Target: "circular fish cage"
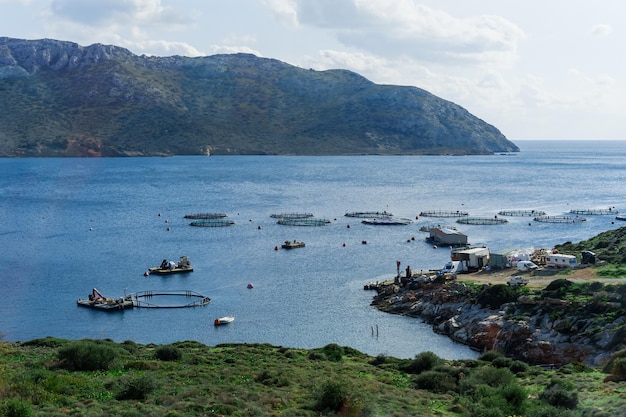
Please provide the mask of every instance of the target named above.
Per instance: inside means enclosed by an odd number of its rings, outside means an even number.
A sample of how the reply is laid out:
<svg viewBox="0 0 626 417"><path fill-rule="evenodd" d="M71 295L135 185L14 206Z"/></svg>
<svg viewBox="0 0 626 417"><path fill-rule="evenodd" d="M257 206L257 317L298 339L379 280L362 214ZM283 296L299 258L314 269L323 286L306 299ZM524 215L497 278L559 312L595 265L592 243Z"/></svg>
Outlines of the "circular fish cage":
<svg viewBox="0 0 626 417"><path fill-rule="evenodd" d="M330 221L325 219L316 218L310 217L305 218L282 218L276 222L281 225L295 226L323 226L330 223Z"/></svg>
<svg viewBox="0 0 626 417"><path fill-rule="evenodd" d="M462 217L467 216L470 214L467 212L457 210L455 211L431 210L433 211L424 211L419 214L419 216L424 217L439 217L443 218L458 217Z"/></svg>
<svg viewBox="0 0 626 417"><path fill-rule="evenodd" d="M619 214L619 210L607 209L573 209L575 210L570 210L570 214L579 215L615 215Z"/></svg>
<svg viewBox="0 0 626 417"><path fill-rule="evenodd" d="M534 218L534 221L548 223L576 223L585 222L587 218L576 216L541 216Z"/></svg>
<svg viewBox="0 0 626 417"><path fill-rule="evenodd" d="M394 216L392 214L385 211L380 212L378 211L366 211L362 212L349 212L345 213L345 217L360 218L389 218Z"/></svg>
<svg viewBox="0 0 626 417"><path fill-rule="evenodd" d="M457 224L458 223L470 225L493 225L504 224L508 222L508 220L495 217L467 217L465 218L461 218L457 220Z"/></svg>
<svg viewBox="0 0 626 417"><path fill-rule="evenodd" d="M529 217L542 216L546 214L545 212L538 210L502 210L498 212L498 215L509 216L514 217L512 216L519 217Z"/></svg>
<svg viewBox="0 0 626 417"><path fill-rule="evenodd" d="M309 218L313 217L313 213L276 213L270 215L271 218L286 219L294 219Z"/></svg>
<svg viewBox="0 0 626 417"><path fill-rule="evenodd" d="M141 291L130 295L133 301L134 306L140 308L187 308L192 307L205 306L209 304L211 300L210 298L194 291L186 290L150 290L146 291Z"/></svg>
<svg viewBox="0 0 626 417"><path fill-rule="evenodd" d="M222 227L231 226L235 224L232 220L221 218L216 218L214 219L205 219L193 221L190 224L190 226L199 227Z"/></svg>
<svg viewBox="0 0 626 417"><path fill-rule="evenodd" d="M186 219L190 219L194 220L203 219L219 219L227 217L227 215L223 213L195 213L193 214L188 214L183 217Z"/></svg>

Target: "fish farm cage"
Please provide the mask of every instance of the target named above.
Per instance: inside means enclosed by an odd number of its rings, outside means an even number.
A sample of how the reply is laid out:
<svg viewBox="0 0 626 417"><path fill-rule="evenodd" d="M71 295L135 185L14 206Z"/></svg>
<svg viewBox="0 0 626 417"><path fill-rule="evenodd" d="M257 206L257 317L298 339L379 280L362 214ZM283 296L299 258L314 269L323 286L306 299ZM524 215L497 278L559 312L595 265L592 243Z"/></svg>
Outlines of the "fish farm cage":
<svg viewBox="0 0 626 417"><path fill-rule="evenodd" d="M431 211L424 211L419 214L419 216L426 217L440 217L444 218L457 217L462 217L467 216L470 214L468 212L460 211L459 210L455 211L433 210Z"/></svg>
<svg viewBox="0 0 626 417"><path fill-rule="evenodd" d="M537 210L502 210L498 212L498 215L508 216L525 217L529 217L542 216L547 214L543 211Z"/></svg>
<svg viewBox="0 0 626 417"><path fill-rule="evenodd" d="M495 217L464 217L466 218L461 218L457 220L457 224L458 223L469 225L493 225L504 224L508 222L508 220Z"/></svg>
<svg viewBox="0 0 626 417"><path fill-rule="evenodd" d="M394 216L390 213L385 211L379 212L381 211L365 211L363 212L349 212L345 213L346 218L347 217L358 218L389 218Z"/></svg>
<svg viewBox="0 0 626 417"><path fill-rule="evenodd" d="M534 221L548 223L576 223L585 222L587 218L576 216L540 216L534 218Z"/></svg>
<svg viewBox="0 0 626 417"><path fill-rule="evenodd" d="M223 227L235 225L234 221L226 219L220 218L215 219L205 219L192 221L190 224L191 226L200 227Z"/></svg>
<svg viewBox="0 0 626 417"><path fill-rule="evenodd" d="M271 214L270 216L271 218L286 219L294 219L309 218L313 217L313 213L278 213L276 214Z"/></svg>
<svg viewBox="0 0 626 417"><path fill-rule="evenodd" d="M575 210L570 210L570 214L581 215L615 215L619 214L619 210L609 209L577 209L579 210L573 209Z"/></svg>
<svg viewBox="0 0 626 417"><path fill-rule="evenodd" d="M330 223L330 221L326 219L323 219L311 217L305 218L282 218L276 222L280 225L297 226L323 226Z"/></svg>
<svg viewBox="0 0 626 417"><path fill-rule="evenodd" d="M184 216L184 218L189 219L197 220L198 219L217 219L226 218L227 216L226 214L222 213L197 213L193 214L188 214Z"/></svg>
<svg viewBox="0 0 626 417"><path fill-rule="evenodd" d="M146 291L141 291L130 295L133 301L134 306L140 308L187 308L192 307L205 306L209 304L211 300L210 298L194 291L188 290L150 290Z"/></svg>

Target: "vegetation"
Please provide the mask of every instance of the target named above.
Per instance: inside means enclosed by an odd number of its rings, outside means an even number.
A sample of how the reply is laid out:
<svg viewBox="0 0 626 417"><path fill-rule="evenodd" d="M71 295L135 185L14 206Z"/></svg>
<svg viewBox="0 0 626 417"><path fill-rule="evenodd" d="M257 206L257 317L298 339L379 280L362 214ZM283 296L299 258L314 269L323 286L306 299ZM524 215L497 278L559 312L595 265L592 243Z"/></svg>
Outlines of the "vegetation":
<svg viewBox="0 0 626 417"><path fill-rule="evenodd" d="M617 229L607 231L599 234L589 239L577 243L567 242L554 247L561 253L576 255L580 257L581 252L588 251L594 252L596 257L600 262L598 275L604 277L622 277L626 276L626 227L622 227Z"/></svg>
<svg viewBox="0 0 626 417"><path fill-rule="evenodd" d="M86 340L74 341L46 338L23 343L0 342L0 416L146 416L321 416L513 416L538 417L558 415L568 417L601 417L619 415L626 408L625 351L620 351L603 371L571 365L558 370L544 370L511 360L495 352L487 352L476 360L444 361L431 352L420 353L413 359L398 359L381 355L374 358L352 349L333 344L313 350L283 348L264 344L228 344L209 347L196 342L183 342L162 346L136 344L132 342L116 343L109 340ZM68 358L69 352L78 353L80 360L73 361Z"/></svg>

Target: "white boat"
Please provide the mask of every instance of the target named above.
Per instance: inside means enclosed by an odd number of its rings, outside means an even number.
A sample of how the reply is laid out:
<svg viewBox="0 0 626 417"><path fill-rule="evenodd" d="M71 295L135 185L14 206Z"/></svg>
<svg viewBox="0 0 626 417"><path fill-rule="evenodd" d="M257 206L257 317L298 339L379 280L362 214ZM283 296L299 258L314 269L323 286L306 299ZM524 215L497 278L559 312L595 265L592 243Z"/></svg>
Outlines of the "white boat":
<svg viewBox="0 0 626 417"><path fill-rule="evenodd" d="M234 316L230 315L231 316L226 316L218 318L217 317L214 321L214 325L217 326L228 324L234 321Z"/></svg>
<svg viewBox="0 0 626 417"><path fill-rule="evenodd" d="M626 215L617 215L615 218L616 220L625 221L626 221Z"/></svg>

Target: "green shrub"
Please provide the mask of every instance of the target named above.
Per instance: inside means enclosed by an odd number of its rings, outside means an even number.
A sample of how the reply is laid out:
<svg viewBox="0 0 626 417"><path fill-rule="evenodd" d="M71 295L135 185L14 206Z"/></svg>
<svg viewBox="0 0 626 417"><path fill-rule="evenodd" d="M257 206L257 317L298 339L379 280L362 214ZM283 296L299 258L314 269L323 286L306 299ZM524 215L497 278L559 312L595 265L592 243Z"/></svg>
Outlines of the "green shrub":
<svg viewBox="0 0 626 417"><path fill-rule="evenodd" d="M433 369L437 365L444 361L432 352L428 351L419 354L410 362L406 365L401 368L406 372L413 374L418 374L425 371Z"/></svg>
<svg viewBox="0 0 626 417"><path fill-rule="evenodd" d="M425 371L414 377L413 384L416 389L420 389L427 390L434 393L446 393L451 391L453 392L457 391L456 379L451 375L447 373L436 371Z"/></svg>
<svg viewBox="0 0 626 417"><path fill-rule="evenodd" d="M482 361L491 362L498 358L500 358L504 356L499 352L495 351L491 350L493 351L488 351L482 354L478 357L478 360Z"/></svg>
<svg viewBox="0 0 626 417"><path fill-rule="evenodd" d="M487 286L477 295L476 301L483 307L489 307L493 309L499 308L503 304L516 301L519 295L516 288L503 284L495 284L497 285Z"/></svg>
<svg viewBox="0 0 626 417"><path fill-rule="evenodd" d="M348 401L348 389L346 385L343 381L331 380L324 382L317 392L317 397L315 405L315 410L322 411L329 410L335 412L339 411Z"/></svg>
<svg viewBox="0 0 626 417"><path fill-rule="evenodd" d="M61 366L65 367L71 370L84 371L107 370L116 357L116 352L114 348L103 344L90 341L79 341L70 344L59 349L58 358L61 362Z"/></svg>
<svg viewBox="0 0 626 417"><path fill-rule="evenodd" d="M145 374L139 376L129 377L121 381L121 390L116 394L116 399L121 400L145 400L149 394L153 392L156 388L156 384L154 380L151 376Z"/></svg>
<svg viewBox="0 0 626 417"><path fill-rule="evenodd" d="M503 357L496 358L491 362L493 367L500 368L510 368L511 365L513 361L512 359L502 356Z"/></svg>
<svg viewBox="0 0 626 417"><path fill-rule="evenodd" d="M338 362L342 360L342 357L344 353L344 349L340 346L336 344L329 344L322 348L322 352L324 353L328 361Z"/></svg>
<svg viewBox="0 0 626 417"><path fill-rule="evenodd" d="M32 407L30 403L16 398L9 398L0 403L0 416L5 417L28 417L33 415Z"/></svg>
<svg viewBox="0 0 626 417"><path fill-rule="evenodd" d="M552 382L540 396L540 398L544 400L549 404L556 407L573 410L577 407L578 401L578 393L566 384L559 382Z"/></svg>
<svg viewBox="0 0 626 417"><path fill-rule="evenodd" d="M155 357L160 360L165 361L174 361L182 359L182 352L177 347L169 345L164 346L160 346L156 349L155 353Z"/></svg>
<svg viewBox="0 0 626 417"><path fill-rule="evenodd" d="M515 374L517 375L528 371L529 369L529 365L523 361L515 360L514 362L513 360L509 366L509 370Z"/></svg>

